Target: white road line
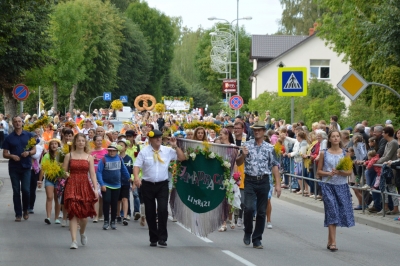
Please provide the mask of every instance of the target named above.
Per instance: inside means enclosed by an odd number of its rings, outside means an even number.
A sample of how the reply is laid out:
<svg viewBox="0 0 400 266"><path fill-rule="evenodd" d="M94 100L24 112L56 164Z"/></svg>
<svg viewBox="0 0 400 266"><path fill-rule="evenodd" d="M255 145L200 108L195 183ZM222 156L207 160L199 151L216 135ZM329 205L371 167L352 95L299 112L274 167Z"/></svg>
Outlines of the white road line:
<svg viewBox="0 0 400 266"><path fill-rule="evenodd" d="M250 266L256 266L256 265L239 256L228 250L222 250L222 252L233 258L237 260L245 265Z"/></svg>
<svg viewBox="0 0 400 266"><path fill-rule="evenodd" d="M203 237L196 235L196 237L197 237L205 242L209 243L213 243L213 241L205 237ZM183 226L180 222L176 222L177 226L178 225L190 233L193 234L189 229ZM171 220L174 219L170 216L168 217L170 221Z"/></svg>

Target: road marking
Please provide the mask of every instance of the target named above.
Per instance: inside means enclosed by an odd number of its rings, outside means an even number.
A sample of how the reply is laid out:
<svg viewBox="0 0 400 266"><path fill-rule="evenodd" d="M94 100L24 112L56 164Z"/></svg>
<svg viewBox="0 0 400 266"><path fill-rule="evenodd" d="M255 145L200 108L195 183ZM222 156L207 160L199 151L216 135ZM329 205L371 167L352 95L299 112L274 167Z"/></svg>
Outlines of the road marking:
<svg viewBox="0 0 400 266"><path fill-rule="evenodd" d="M222 250L222 252L233 258L237 260L245 265L250 266L256 266L256 265L239 256L228 250Z"/></svg>
<svg viewBox="0 0 400 266"><path fill-rule="evenodd" d="M209 243L213 243L213 241L205 237L200 237L202 236L196 235L194 234L197 237L205 242ZM176 222L177 226L178 225L190 233L193 234L188 228L184 227L180 222ZM173 220L174 219L170 216L168 216L169 220Z"/></svg>

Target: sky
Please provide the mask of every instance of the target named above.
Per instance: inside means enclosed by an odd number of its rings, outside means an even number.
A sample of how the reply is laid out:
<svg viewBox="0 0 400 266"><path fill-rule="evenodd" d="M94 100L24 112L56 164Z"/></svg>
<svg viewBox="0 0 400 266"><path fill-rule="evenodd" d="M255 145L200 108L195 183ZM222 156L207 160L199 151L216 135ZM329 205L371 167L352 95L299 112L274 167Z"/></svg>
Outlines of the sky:
<svg viewBox="0 0 400 266"><path fill-rule="evenodd" d="M237 0L146 0L150 6L157 9L171 17L182 17L183 22L183 26L187 26L195 30L201 26L205 29L211 28L216 21L211 21L207 18L214 17L225 19L231 22L237 18ZM277 21L281 18L282 10L279 0L239 0L239 18L251 16L253 20L240 20L239 23L240 26L244 25L248 33L253 34L273 34L277 32L278 26Z"/></svg>

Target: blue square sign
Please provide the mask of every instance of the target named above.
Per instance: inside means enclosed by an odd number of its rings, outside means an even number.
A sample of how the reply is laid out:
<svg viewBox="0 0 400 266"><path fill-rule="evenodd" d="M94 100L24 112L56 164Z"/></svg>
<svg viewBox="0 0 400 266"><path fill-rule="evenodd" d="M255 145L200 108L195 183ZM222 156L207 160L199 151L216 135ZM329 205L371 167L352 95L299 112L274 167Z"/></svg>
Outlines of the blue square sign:
<svg viewBox="0 0 400 266"><path fill-rule="evenodd" d="M278 96L307 96L307 68L303 67L283 67L278 69Z"/></svg>
<svg viewBox="0 0 400 266"><path fill-rule="evenodd" d="M125 94L124 96L120 96L120 99L122 103L127 103L128 102L128 98Z"/></svg>
<svg viewBox="0 0 400 266"><path fill-rule="evenodd" d="M103 100L106 101L111 101L112 97L110 96L112 96L111 92L104 92L103 95Z"/></svg>

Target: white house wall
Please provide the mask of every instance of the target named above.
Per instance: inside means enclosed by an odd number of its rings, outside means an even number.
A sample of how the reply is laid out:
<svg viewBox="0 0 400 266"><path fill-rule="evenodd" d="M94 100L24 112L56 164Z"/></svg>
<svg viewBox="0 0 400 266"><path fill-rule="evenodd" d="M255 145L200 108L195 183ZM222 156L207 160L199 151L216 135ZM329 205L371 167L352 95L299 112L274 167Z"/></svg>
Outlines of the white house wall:
<svg viewBox="0 0 400 266"><path fill-rule="evenodd" d="M350 67L348 63L342 62L343 56L338 54L325 45L324 41L318 37L313 37L296 47L291 51L264 67L252 81L252 99L256 99L261 94L266 91L273 92L277 92L278 88L278 65L281 61L285 67L307 67L308 77L310 80L310 59L330 59L330 79L323 79L327 82L332 84L336 88L336 86L345 74L349 71ZM347 107L350 105L350 100L339 90L340 94L345 97L345 103Z"/></svg>

